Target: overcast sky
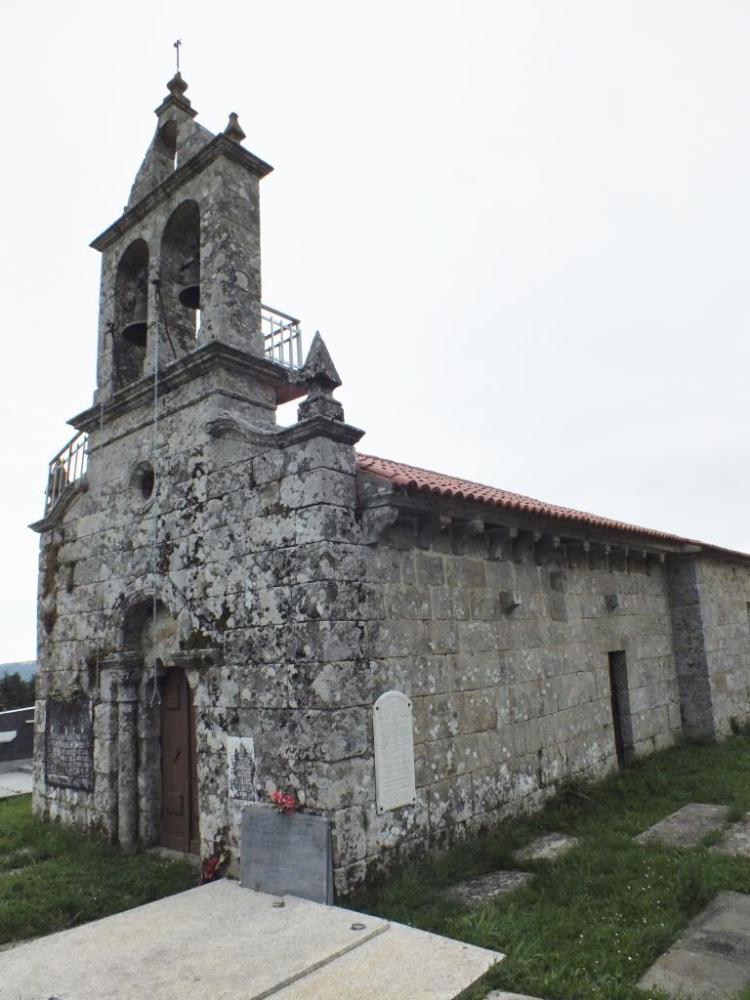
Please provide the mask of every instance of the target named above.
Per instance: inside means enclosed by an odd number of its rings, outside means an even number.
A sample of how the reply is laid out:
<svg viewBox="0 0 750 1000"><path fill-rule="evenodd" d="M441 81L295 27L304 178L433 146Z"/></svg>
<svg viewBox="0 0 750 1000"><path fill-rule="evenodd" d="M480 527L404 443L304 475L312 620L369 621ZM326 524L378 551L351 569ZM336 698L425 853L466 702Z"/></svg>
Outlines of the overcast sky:
<svg viewBox="0 0 750 1000"><path fill-rule="evenodd" d="M174 68L173 39L182 38L182 68L199 121L215 132L235 110L248 137L244 145L277 168L262 184L264 302L302 318L307 343L319 327L345 383L339 392L348 421L366 430L361 450L688 536L750 551L747 421L748 318L750 4L741 0L545 0L428 0L223 2L38 2L3 4L0 37L3 214L0 256L5 361L0 370L0 408L4 433L0 661L34 657L37 537L25 527L41 515L47 462L73 432L64 422L90 404L94 387L99 260L87 243L119 216L155 125L154 113Z"/></svg>

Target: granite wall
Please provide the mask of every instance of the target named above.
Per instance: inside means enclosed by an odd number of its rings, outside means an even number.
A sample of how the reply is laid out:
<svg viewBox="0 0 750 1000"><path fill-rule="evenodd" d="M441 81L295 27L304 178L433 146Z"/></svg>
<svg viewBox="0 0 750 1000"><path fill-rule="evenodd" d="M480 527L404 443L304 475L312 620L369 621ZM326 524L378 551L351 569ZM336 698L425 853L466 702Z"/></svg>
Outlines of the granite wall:
<svg viewBox="0 0 750 1000"><path fill-rule="evenodd" d="M625 652L628 694L623 721L627 754L642 754L671 744L681 729L679 696L672 652L671 626L664 566L641 560L620 568L557 555L538 564L534 553L489 559L487 536L476 538L465 554L455 554L455 536L450 529L427 536L410 520L397 523L370 552L366 573L383 599L384 617L367 626L367 654L378 690L391 685L413 696L417 803L384 816L376 815L371 783L359 784L350 792L351 806L335 814L342 883L357 881L380 866L422 851L427 845L443 847L470 830L540 804L565 778L601 776L616 765L609 653Z"/></svg>

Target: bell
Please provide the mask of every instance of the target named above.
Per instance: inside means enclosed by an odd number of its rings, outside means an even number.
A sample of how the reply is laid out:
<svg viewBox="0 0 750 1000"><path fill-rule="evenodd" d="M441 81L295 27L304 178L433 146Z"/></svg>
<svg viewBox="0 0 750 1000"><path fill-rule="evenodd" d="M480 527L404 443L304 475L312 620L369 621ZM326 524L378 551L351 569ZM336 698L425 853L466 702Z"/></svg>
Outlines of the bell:
<svg viewBox="0 0 750 1000"><path fill-rule="evenodd" d="M178 296L180 303L188 308L196 310L200 308L200 270L199 259L197 255L184 262L179 269L178 283L182 286Z"/></svg>
<svg viewBox="0 0 750 1000"><path fill-rule="evenodd" d="M147 343L147 295L145 287L136 287L131 317L124 325L122 329L122 337L128 343L140 347L145 347Z"/></svg>

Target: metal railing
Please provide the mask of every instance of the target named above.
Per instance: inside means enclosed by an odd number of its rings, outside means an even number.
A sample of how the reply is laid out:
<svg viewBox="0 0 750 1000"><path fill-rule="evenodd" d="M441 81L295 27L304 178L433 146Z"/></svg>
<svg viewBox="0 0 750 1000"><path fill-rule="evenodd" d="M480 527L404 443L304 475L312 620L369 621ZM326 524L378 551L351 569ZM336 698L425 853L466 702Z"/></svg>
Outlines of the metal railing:
<svg viewBox="0 0 750 1000"><path fill-rule="evenodd" d="M261 321L264 338L265 354L266 358L289 369L300 369L303 363L302 358L301 329L300 320L262 304L261 309Z"/></svg>
<svg viewBox="0 0 750 1000"><path fill-rule="evenodd" d="M288 369L299 370L303 365L300 321L296 318L262 304L261 318L266 358ZM50 511L67 487L85 474L88 460L88 435L84 432L79 432L49 462L45 504L45 513Z"/></svg>
<svg viewBox="0 0 750 1000"><path fill-rule="evenodd" d="M84 432L79 432L59 451L49 463L48 475L45 504L45 513L50 511L68 485L81 478L86 470L88 458L88 435Z"/></svg>

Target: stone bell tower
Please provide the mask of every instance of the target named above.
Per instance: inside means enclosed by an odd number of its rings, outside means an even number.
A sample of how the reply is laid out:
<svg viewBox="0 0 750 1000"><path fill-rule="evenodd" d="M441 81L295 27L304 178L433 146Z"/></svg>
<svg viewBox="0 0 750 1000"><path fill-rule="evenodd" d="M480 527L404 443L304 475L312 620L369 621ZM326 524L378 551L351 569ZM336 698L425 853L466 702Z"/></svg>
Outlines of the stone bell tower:
<svg viewBox="0 0 750 1000"><path fill-rule="evenodd" d="M347 425L332 393L341 381L319 336L302 366L298 320L261 306L259 182L272 168L242 146L244 135L235 113L217 136L199 125L179 72L157 110L157 127L123 214L91 244L102 254L97 385L92 406L70 421L79 433L50 463L45 516L33 526L41 535L39 599L39 680L34 807L37 814L103 830L126 848L154 844L206 855L218 845L238 854L241 809L278 788L296 788L310 807L331 808L319 770L350 741L363 741L362 720L313 710L312 678L334 656L349 663L361 655L361 634L325 605L343 565L354 580L362 576L363 552L358 539L354 444L362 433ZM297 423L285 429L276 426L276 405L306 395Z"/></svg>
<svg viewBox="0 0 750 1000"><path fill-rule="evenodd" d="M214 135L195 121L196 113L186 95L187 85L178 72L168 84L168 95L156 110L157 125L154 137L139 170L123 215L91 244L102 253L97 402L110 399L114 393L153 371L157 356L167 364L214 340L263 357L264 345L261 329L259 182L272 168L240 145L245 136L234 112L222 134Z"/></svg>

